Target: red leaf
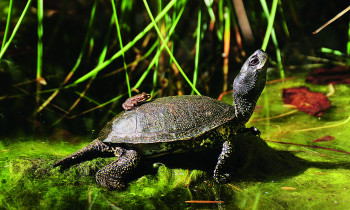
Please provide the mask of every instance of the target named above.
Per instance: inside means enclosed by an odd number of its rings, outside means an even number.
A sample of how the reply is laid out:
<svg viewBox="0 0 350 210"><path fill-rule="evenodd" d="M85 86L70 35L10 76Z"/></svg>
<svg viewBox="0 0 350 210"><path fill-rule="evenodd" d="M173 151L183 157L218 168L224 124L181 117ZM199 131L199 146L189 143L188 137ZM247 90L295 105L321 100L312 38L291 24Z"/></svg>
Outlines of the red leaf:
<svg viewBox="0 0 350 210"><path fill-rule="evenodd" d="M309 91L307 87L298 87L300 88L295 88L283 89L282 99L285 104L290 104L296 106L298 110L306 113L310 115L313 115L319 117L328 109L330 108L330 102L329 100L324 93L314 92Z"/></svg>
<svg viewBox="0 0 350 210"><path fill-rule="evenodd" d="M330 69L318 68L311 72L306 78L306 82L312 83L315 84L350 84L350 71L344 66L337 66Z"/></svg>
<svg viewBox="0 0 350 210"><path fill-rule="evenodd" d="M319 138L315 140L312 141L314 142L318 142L331 141L335 139L335 137L334 136L326 135L326 136Z"/></svg>

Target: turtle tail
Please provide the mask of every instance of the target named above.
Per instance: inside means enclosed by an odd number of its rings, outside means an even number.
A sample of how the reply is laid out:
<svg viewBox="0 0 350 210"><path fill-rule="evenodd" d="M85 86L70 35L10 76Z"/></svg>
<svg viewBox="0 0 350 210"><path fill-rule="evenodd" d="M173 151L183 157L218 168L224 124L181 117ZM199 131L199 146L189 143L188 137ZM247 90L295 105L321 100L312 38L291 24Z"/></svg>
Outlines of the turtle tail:
<svg viewBox="0 0 350 210"><path fill-rule="evenodd" d="M108 145L97 139L96 139L83 148L72 154L60 160L54 164L53 163L53 167L62 166L65 168L67 168L70 166L84 161L93 159L97 157L103 157L114 156L114 154L110 149Z"/></svg>

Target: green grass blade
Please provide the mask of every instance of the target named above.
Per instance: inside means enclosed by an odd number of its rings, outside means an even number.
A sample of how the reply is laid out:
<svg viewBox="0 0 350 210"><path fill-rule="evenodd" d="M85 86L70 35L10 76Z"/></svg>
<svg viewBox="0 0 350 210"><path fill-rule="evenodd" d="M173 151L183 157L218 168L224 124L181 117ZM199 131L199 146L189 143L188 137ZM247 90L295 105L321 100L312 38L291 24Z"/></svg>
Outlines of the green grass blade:
<svg viewBox="0 0 350 210"><path fill-rule="evenodd" d="M167 45L165 45L165 49L166 49L169 55L177 67L180 72L187 82L195 92L199 95L201 94L199 92L188 78L178 63L170 50ZM152 21L152 23L159 37L163 43L165 42L159 29L157 26L156 22L151 12L148 4L146 0L143 0L144 3L147 11Z"/></svg>
<svg viewBox="0 0 350 210"><path fill-rule="evenodd" d="M114 19L115 20L114 16L112 16L110 21L110 25L108 29L104 43L104 47L100 55L98 60L98 64L99 64L103 63L106 57L107 52L108 48L108 41L110 37L111 31L111 27L114 23Z"/></svg>
<svg viewBox="0 0 350 210"><path fill-rule="evenodd" d="M96 78L97 74L90 78L89 82L86 86L83 92L79 92L78 96L79 96L67 111L68 112L63 115L50 126L54 126L60 122L61 122L61 120L67 117L71 112L78 104L82 98L84 98L91 102L95 103L95 104L99 105L101 104L96 101L91 101L89 97L86 96L86 94L88 90L91 86L91 84L95 78ZM103 62L105 59L107 53L108 47L108 42L112 30L111 29L114 23L114 16L112 16L110 22L109 28L108 28L104 42L104 47L99 57L98 62L99 63L103 63ZM110 108L109 112L115 115L115 114ZM77 93L77 92L78 91L74 92Z"/></svg>
<svg viewBox="0 0 350 210"><path fill-rule="evenodd" d="M25 15L28 10L32 0L28 0L26 5L20 17L17 22L15 27L9 39L1 50L0 55L0 59L1 59L9 46L13 39L22 22Z"/></svg>
<svg viewBox="0 0 350 210"><path fill-rule="evenodd" d="M99 1L95 0L93 7L91 11L90 19L89 22L88 26L88 30L85 36L83 43L82 48L80 52L77 60L74 66L70 72L69 75L71 76L68 78L66 78L64 83L68 82L68 81L75 72L80 65L82 59L84 55L86 49L88 45L89 41L93 26L93 24L95 17L96 10L98 2Z"/></svg>
<svg viewBox="0 0 350 210"><path fill-rule="evenodd" d="M137 89L142 83L144 79L145 79L149 72L151 68L155 65L157 60L158 60L161 53L169 40L175 29L183 13L185 7L182 7L173 24L169 31L168 35L162 44L160 48L157 52L153 59L151 60L150 64L149 64L147 69L140 78L133 88L133 89Z"/></svg>
<svg viewBox="0 0 350 210"><path fill-rule="evenodd" d="M13 0L10 0L9 4L8 13L7 19L6 26L4 34L2 43L1 50L2 52L2 48L3 49L6 42L7 37L10 26L10 22L12 10L12 6Z"/></svg>
<svg viewBox="0 0 350 210"><path fill-rule="evenodd" d="M196 46L195 65L193 77L193 85L195 86L197 82L198 72L199 55L200 53L200 46L201 28L201 5L198 12L197 30L196 45ZM192 89L191 95L193 95L194 91Z"/></svg>
<svg viewBox="0 0 350 210"><path fill-rule="evenodd" d="M277 8L278 0L273 0L270 16L268 16L268 24L264 39L261 49L265 51L267 47L271 33L272 33L272 31L274 20L276 13ZM264 0L260 0L261 4L265 4L266 6L266 1Z"/></svg>
<svg viewBox="0 0 350 210"><path fill-rule="evenodd" d="M156 88L157 86L157 79L159 67L159 59L155 59L155 65L154 63L155 68L153 74L153 86L150 95L153 96ZM161 13L162 9L162 0L158 0L158 14ZM161 50L161 46L158 38L158 45L157 52L157 54L161 55L160 54L159 52L163 51ZM175 3L174 7L174 11L177 5ZM161 25L160 22L159 23L158 21L159 25ZM165 30L169 29L167 28L167 26ZM148 69L150 69L149 66ZM175 11L173 14L174 15ZM167 17L166 15L165 17ZM165 22L167 22L166 20ZM171 61L170 62L171 64Z"/></svg>
<svg viewBox="0 0 350 210"><path fill-rule="evenodd" d="M87 46L89 42L90 35L93 27L92 27L98 1L99 0L95 0L91 13L87 32L84 39L82 48L80 52L77 60L74 66L62 83L59 88L58 88L51 94L49 98L45 100L42 104L36 111L34 114L35 114L42 111L58 94L59 92L64 86L71 78L80 64L85 51Z"/></svg>
<svg viewBox="0 0 350 210"><path fill-rule="evenodd" d="M204 0L204 4L205 3L208 10L209 18L210 16L211 21L215 23L216 21L215 12L214 14L213 5L214 1L212 0ZM223 29L221 24L218 26L220 27L217 31L216 29L217 36L220 42L221 40L222 42L223 36ZM219 1L218 3L220 9L220 6L222 6L224 1ZM222 11L218 11L219 15L219 19L220 17L220 12L222 15Z"/></svg>
<svg viewBox="0 0 350 210"><path fill-rule="evenodd" d="M147 52L139 59L128 64L129 65L131 66L136 64L141 61L145 59L152 54L152 53L157 46L158 45L158 41L156 42L155 42ZM43 90L40 92L41 94L44 93L49 93L57 91L57 88L53 88L55 89L51 89ZM66 89L72 87L72 85L68 85L63 88ZM104 61L102 59L102 62L98 62L101 63ZM102 55L101 53L100 58Z"/></svg>
<svg viewBox="0 0 350 210"><path fill-rule="evenodd" d="M288 28L284 14L282 5L281 0L278 0L278 4L279 12L282 17L282 26L285 33L288 38L290 38L290 34Z"/></svg>
<svg viewBox="0 0 350 210"><path fill-rule="evenodd" d="M43 0L38 0L37 4L38 4L37 16L38 20L38 26L37 30L38 35L37 52L37 73L36 77L38 80L41 76L42 67L43 51L43 40L42 42L43 35Z"/></svg>
<svg viewBox="0 0 350 210"><path fill-rule="evenodd" d="M36 99L37 104L39 105L40 97L41 83L38 81L41 81L43 57L43 12L43 0L38 0L37 3L37 18L38 22L37 31L38 36L37 47L37 61L36 80L37 80Z"/></svg>
<svg viewBox="0 0 350 210"><path fill-rule="evenodd" d="M114 0L111 0L112 7L113 9L113 13L115 21L116 28L118 36L119 44L120 44L120 48L123 49L123 46L122 39L120 31L119 22L116 9ZM129 79L128 75L126 62L125 60L125 56L124 51L122 54L124 67L125 71L126 80L128 91L129 97L131 97L131 91Z"/></svg>
<svg viewBox="0 0 350 210"><path fill-rule="evenodd" d="M73 86L86 80L95 74L103 69L111 63L117 58L127 51L138 41L149 31L154 27L153 23L150 23L143 31L138 34L135 38L116 53L109 59L100 65L99 65L88 73L78 79L70 85L68 86ZM168 4L162 11L155 19L155 22L158 22L172 7L176 2L178 0L173 0L168 3Z"/></svg>
<svg viewBox="0 0 350 210"><path fill-rule="evenodd" d="M281 54L280 50L278 46L278 43L274 28L272 28L271 35L271 37L276 49L276 54L278 65L278 67L280 71L280 75L281 79L284 79L285 77L284 69L283 68ZM261 4L265 14L268 19L270 19L270 15L265 1L261 1Z"/></svg>

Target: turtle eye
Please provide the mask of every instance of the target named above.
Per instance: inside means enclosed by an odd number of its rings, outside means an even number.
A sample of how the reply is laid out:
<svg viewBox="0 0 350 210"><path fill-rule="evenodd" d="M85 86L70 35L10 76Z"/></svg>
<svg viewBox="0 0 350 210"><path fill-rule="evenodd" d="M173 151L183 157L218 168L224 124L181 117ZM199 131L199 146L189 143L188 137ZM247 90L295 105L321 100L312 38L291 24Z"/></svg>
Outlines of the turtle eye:
<svg viewBox="0 0 350 210"><path fill-rule="evenodd" d="M250 59L249 64L251 66L255 66L259 64L259 60L257 56L254 56Z"/></svg>

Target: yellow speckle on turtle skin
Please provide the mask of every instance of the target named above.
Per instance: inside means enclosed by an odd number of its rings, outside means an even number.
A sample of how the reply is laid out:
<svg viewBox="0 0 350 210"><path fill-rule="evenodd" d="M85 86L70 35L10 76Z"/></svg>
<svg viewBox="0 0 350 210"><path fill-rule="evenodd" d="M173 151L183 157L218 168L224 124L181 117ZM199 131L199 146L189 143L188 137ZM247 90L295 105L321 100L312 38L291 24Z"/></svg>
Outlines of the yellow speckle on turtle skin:
<svg viewBox="0 0 350 210"><path fill-rule="evenodd" d="M203 139L200 145L202 147L208 147L212 142L212 140L208 138L204 139Z"/></svg>
<svg viewBox="0 0 350 210"><path fill-rule="evenodd" d="M96 173L96 181L103 186L107 187L108 189L115 190L113 189L121 190L126 187L125 181L126 175L127 175L135 168L136 168L140 160L140 158L136 151L132 150L127 150L120 147L115 148L123 152L116 161L113 162L101 169Z"/></svg>
<svg viewBox="0 0 350 210"><path fill-rule="evenodd" d="M214 180L219 183L223 183L227 181L230 177L229 173L225 173L225 172L227 169L227 164L225 164L230 157L231 159L231 153L233 152L233 148L230 142L231 141L225 141L222 146L222 151L220 155L219 156L218 161L215 168L213 175Z"/></svg>
<svg viewBox="0 0 350 210"><path fill-rule="evenodd" d="M217 129L217 130L220 134L225 135L227 131L226 130L224 126L219 126Z"/></svg>

